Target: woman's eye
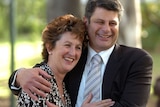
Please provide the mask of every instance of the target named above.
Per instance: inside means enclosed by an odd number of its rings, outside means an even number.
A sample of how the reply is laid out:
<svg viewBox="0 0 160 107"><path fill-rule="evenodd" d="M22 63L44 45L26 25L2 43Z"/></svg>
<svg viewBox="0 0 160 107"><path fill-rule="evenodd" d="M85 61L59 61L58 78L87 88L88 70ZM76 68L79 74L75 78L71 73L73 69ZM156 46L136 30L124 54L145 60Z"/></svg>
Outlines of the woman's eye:
<svg viewBox="0 0 160 107"><path fill-rule="evenodd" d="M82 50L82 47L80 46L78 47L77 48L77 49Z"/></svg>

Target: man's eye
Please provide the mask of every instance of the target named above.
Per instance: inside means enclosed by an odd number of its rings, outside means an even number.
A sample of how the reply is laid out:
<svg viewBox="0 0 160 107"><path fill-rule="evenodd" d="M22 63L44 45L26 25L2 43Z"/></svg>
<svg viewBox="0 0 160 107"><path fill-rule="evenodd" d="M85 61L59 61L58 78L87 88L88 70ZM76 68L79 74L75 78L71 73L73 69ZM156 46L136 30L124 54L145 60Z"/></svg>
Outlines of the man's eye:
<svg viewBox="0 0 160 107"><path fill-rule="evenodd" d="M70 47L70 44L65 44L66 47Z"/></svg>
<svg viewBox="0 0 160 107"><path fill-rule="evenodd" d="M102 24L104 23L102 21L98 21L95 23Z"/></svg>
<svg viewBox="0 0 160 107"><path fill-rule="evenodd" d="M110 24L110 25L115 26L118 24L114 22L113 22L111 23Z"/></svg>

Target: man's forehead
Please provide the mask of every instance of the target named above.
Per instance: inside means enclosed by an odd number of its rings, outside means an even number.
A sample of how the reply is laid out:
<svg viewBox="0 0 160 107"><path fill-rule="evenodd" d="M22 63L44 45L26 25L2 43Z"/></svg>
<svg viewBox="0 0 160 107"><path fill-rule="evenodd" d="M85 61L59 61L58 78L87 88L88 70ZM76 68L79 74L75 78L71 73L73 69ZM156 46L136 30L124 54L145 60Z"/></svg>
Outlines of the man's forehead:
<svg viewBox="0 0 160 107"><path fill-rule="evenodd" d="M107 10L103 8L96 8L91 17L91 21L93 19L106 20L113 20L118 21L118 12Z"/></svg>

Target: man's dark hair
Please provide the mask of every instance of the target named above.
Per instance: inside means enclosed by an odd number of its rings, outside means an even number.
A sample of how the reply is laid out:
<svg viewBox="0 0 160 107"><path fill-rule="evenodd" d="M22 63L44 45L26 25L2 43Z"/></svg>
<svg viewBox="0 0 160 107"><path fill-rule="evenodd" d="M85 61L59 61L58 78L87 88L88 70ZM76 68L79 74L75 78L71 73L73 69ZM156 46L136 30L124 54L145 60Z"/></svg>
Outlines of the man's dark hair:
<svg viewBox="0 0 160 107"><path fill-rule="evenodd" d="M107 10L114 11L118 13L118 17L120 21L122 15L123 9L123 7L119 0L88 0L87 5L86 3L85 13L85 17L89 19L89 21L93 13L97 7L103 8Z"/></svg>

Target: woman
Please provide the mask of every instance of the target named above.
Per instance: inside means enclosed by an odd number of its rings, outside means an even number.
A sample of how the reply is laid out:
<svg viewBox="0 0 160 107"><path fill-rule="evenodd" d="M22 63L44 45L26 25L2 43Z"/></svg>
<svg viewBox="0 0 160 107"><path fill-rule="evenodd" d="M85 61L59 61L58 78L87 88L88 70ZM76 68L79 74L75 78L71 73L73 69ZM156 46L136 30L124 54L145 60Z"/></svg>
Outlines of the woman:
<svg viewBox="0 0 160 107"><path fill-rule="evenodd" d="M66 14L68 15L61 16L57 18L50 22L42 32L43 48L42 52L43 62L41 62L40 67L42 69L52 76L52 79L48 80L52 84L52 88L51 92L47 93L46 94L46 98L43 98L38 95L37 94L38 100L39 101L35 101L29 97L29 95L22 90L18 97L18 107L46 107L46 101L52 102L53 103L59 107L71 107L71 103L70 98L65 87L63 80L67 72L69 72L77 63L80 58L82 51L82 46L84 45L85 35L86 32L84 23L79 19L73 16L74 15Z"/></svg>

